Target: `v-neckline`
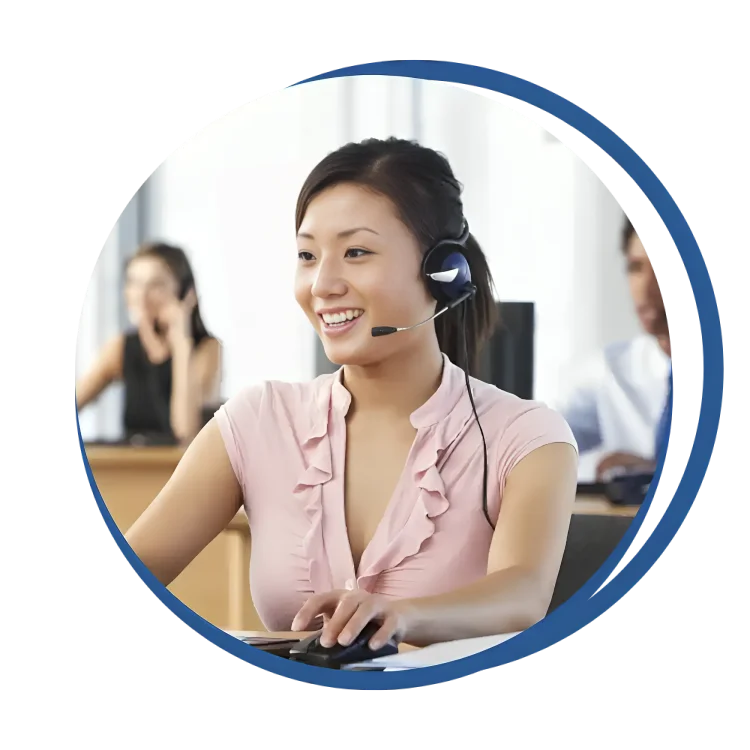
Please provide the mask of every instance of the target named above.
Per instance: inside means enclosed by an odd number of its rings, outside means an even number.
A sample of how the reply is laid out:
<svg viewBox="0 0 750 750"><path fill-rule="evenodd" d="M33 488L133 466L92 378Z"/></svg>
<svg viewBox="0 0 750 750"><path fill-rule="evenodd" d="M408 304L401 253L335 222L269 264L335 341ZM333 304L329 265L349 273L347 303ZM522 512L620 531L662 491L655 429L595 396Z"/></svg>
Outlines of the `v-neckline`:
<svg viewBox="0 0 750 750"><path fill-rule="evenodd" d="M382 544L384 554L392 539L381 542L385 533L386 524L390 523L395 512L401 505L397 501L408 475L408 471L414 467L418 451L422 448L425 434L454 407L459 397L459 391L456 387L455 397L446 398L446 393L453 394L453 387L457 385L455 367L444 354L440 382L435 393L410 416L410 421L416 432L397 482L371 538L362 551L359 562L356 567L346 520L346 448L348 430L346 417L351 399L351 395L342 383L343 367L332 376L332 389L326 396L326 422L331 419L340 420L342 436L336 457L330 455L337 465L343 467L337 481L328 485L329 498L326 504L335 519L329 540L341 553L335 555L336 561L329 560L329 569L334 580L343 572L338 570L339 565L346 567L346 583L356 589L360 578L375 574L371 572L377 558L373 550L375 544ZM414 503L416 503L419 492L415 482L414 491ZM459 383L463 387L463 377Z"/></svg>
<svg viewBox="0 0 750 750"><path fill-rule="evenodd" d="M341 474L341 479L335 504L343 531L347 553L346 558L348 569L347 582L351 581L352 588L356 588L363 571L363 562L369 565L369 558L374 544L378 542L383 533L384 526L393 514L396 506L400 490L408 475L407 471L413 463L413 459L422 430L419 427L415 428L415 435L391 496L386 504L382 515L376 526L372 536L364 547L360 556L359 565L355 564L351 541L346 520L346 455L348 432L345 415L338 414L342 424L342 439L339 449L341 454L339 458L344 469Z"/></svg>

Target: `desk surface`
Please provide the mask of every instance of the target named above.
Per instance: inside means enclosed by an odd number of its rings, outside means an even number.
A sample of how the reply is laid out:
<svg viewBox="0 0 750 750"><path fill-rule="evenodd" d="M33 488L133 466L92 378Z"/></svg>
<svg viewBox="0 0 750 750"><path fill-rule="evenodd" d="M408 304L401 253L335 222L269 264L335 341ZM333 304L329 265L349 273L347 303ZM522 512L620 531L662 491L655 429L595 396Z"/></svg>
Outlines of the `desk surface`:
<svg viewBox="0 0 750 750"><path fill-rule="evenodd" d="M87 456L92 467L117 467L121 468L150 467L174 468L184 453L184 448L169 446L147 446L143 447L127 446L112 446L91 444L85 446ZM640 506L621 506L613 504L603 496L581 495L576 500L573 513L589 515L605 515L627 517L634 517ZM242 509L230 523L230 528L236 529L247 528L247 519Z"/></svg>
<svg viewBox="0 0 750 750"><path fill-rule="evenodd" d="M85 444L85 450L89 463L101 466L156 466L175 467L184 453L184 448L173 446L132 446Z"/></svg>
<svg viewBox="0 0 750 750"><path fill-rule="evenodd" d="M588 496L579 496L576 500L574 506L574 514L585 515L601 515L627 517L631 518L635 516L640 508L640 506L619 505L611 503L606 497Z"/></svg>

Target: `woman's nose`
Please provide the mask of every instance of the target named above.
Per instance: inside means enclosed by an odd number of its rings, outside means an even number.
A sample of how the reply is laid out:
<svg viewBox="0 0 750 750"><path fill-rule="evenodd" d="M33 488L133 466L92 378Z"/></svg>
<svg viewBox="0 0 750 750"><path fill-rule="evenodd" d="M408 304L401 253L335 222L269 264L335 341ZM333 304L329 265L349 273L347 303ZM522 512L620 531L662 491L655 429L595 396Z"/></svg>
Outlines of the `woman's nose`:
<svg viewBox="0 0 750 750"><path fill-rule="evenodd" d="M312 286L312 294L317 297L322 298L333 296L341 296L346 293L348 286L339 269L337 264L329 262L321 262L317 270Z"/></svg>

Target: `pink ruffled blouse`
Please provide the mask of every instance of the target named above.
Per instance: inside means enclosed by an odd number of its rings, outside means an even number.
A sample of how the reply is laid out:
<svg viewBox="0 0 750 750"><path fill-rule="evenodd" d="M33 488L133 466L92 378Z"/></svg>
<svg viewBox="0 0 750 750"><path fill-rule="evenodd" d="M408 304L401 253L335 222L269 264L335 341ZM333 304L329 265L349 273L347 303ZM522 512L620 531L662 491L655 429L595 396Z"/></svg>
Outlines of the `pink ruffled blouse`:
<svg viewBox="0 0 750 750"><path fill-rule="evenodd" d="M481 439L466 390L464 372L445 357L442 382L435 394L410 417L417 434L402 474L380 524L355 570L346 528L344 503L345 419L352 397L341 382L343 370L305 383L266 382L244 389L215 414L233 470L243 491L253 541L250 574L252 600L262 621L270 631L288 631L294 616L311 594L353 587L396 598L428 596L464 586L486 575L492 531L482 511L483 452ZM520 460L541 445L561 442L577 446L565 419L541 403L525 400L471 378L475 404L486 437L488 454L488 506L493 523L498 517L506 477Z"/></svg>

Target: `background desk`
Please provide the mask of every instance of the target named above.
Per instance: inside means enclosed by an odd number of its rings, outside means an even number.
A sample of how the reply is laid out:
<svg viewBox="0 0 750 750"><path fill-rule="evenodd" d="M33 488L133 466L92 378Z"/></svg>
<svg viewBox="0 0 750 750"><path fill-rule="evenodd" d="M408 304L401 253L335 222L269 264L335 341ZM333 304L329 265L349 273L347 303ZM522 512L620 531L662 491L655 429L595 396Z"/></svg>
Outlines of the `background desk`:
<svg viewBox="0 0 750 750"><path fill-rule="evenodd" d="M247 519L242 509L219 537L213 541L169 587L178 598L198 614L219 628L231 631L262 631L263 627L251 601L249 587L250 539ZM182 450L174 447L123 447L87 445L86 452L96 484L118 528L125 533L165 485L182 455ZM574 514L611 515L633 517L639 508L613 505L604 497L587 496L576 499Z"/></svg>
<svg viewBox="0 0 750 750"><path fill-rule="evenodd" d="M216 626L230 630L262 630L263 626L253 606L249 593L250 539L246 514L241 510L227 528L201 552L198 556L169 587L170 591L195 612ZM162 489L173 472L182 454L182 449L171 447L118 447L90 445L85 448L96 484L107 507L119 529L125 533Z"/></svg>

